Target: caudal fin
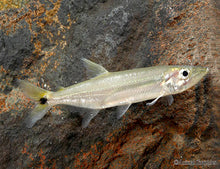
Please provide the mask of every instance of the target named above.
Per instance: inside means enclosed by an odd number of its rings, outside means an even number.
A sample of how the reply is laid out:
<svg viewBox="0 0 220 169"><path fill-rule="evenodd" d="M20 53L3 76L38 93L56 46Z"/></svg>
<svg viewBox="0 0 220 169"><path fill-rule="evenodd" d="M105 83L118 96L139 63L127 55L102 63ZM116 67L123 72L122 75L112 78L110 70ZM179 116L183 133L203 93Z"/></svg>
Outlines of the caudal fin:
<svg viewBox="0 0 220 169"><path fill-rule="evenodd" d="M49 91L45 90L30 83L26 81L22 80L20 80L19 83L20 83L19 87L22 89L26 96L34 100L37 104L36 106L28 116L25 121L27 127L30 128L39 120L42 118L43 118L46 113L50 108L50 107L47 102L49 93L52 93Z"/></svg>
<svg viewBox="0 0 220 169"><path fill-rule="evenodd" d="M35 123L42 118L43 118L46 113L50 108L48 105L49 104L40 105L42 104L37 104L36 106L28 116L25 120L25 123L28 128L32 128Z"/></svg>

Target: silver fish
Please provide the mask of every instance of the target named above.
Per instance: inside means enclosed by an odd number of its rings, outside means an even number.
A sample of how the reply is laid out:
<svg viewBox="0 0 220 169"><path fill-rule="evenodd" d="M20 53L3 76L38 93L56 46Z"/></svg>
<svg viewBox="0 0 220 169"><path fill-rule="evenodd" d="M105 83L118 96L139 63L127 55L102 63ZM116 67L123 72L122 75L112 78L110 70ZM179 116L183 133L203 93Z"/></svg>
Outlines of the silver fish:
<svg viewBox="0 0 220 169"><path fill-rule="evenodd" d="M20 80L20 86L26 95L38 103L26 120L27 127L32 127L37 121L41 119L52 106L59 104L71 105L90 109L91 110L84 115L82 123L82 127L87 127L90 122L98 113L102 109L118 106L117 113L118 118L122 117L132 103L136 103L142 101L154 99L154 100L146 105L153 105L160 97L166 97L170 106L173 101L172 95L183 92L198 83L208 72L208 68L205 68L197 66L156 66L144 68L139 68L130 70L115 72L109 72L102 66L83 58L82 59L89 74L96 75L96 76L86 81L67 87L55 92L45 90L35 86L24 80Z"/></svg>

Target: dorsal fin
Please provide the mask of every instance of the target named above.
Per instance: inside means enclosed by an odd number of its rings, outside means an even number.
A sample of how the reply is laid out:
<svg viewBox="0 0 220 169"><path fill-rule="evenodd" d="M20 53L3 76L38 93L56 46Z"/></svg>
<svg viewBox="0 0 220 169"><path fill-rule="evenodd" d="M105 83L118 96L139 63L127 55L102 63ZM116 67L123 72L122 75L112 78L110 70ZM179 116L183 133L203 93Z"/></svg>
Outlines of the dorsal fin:
<svg viewBox="0 0 220 169"><path fill-rule="evenodd" d="M57 91L61 91L65 89L64 87L60 86L58 86L57 89Z"/></svg>
<svg viewBox="0 0 220 169"><path fill-rule="evenodd" d="M108 73L108 72L105 68L100 65L93 62L87 59L83 58L82 59L82 60L84 64L85 68L86 66L87 76L90 77L88 78L93 77L106 73Z"/></svg>

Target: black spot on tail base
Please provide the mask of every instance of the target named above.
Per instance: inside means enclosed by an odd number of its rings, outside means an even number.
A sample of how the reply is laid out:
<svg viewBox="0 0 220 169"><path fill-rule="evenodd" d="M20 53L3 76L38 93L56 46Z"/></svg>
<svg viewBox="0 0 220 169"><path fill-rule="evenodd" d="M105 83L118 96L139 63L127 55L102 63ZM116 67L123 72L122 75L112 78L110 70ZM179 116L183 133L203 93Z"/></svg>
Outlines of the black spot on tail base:
<svg viewBox="0 0 220 169"><path fill-rule="evenodd" d="M40 100L40 104L46 104L47 102L47 98L40 98L39 102Z"/></svg>

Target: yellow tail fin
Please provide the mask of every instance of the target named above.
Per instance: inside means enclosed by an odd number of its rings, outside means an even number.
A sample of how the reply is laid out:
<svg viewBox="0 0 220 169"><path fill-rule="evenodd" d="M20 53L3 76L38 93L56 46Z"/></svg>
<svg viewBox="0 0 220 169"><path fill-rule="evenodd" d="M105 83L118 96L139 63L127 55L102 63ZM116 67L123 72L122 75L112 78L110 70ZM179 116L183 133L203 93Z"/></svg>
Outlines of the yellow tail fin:
<svg viewBox="0 0 220 169"><path fill-rule="evenodd" d="M22 89L26 96L32 99L38 103L35 108L34 108L30 114L26 119L25 122L27 127L30 128L39 120L44 117L44 116L46 113L50 108L49 104L47 102L48 98L48 94L52 92L45 90L41 88L31 84L28 82L23 80L19 80L20 85L18 86Z"/></svg>
<svg viewBox="0 0 220 169"><path fill-rule="evenodd" d="M46 96L47 95L49 91L46 90L36 86L24 80L19 80L19 87L22 89L26 96L36 101L37 102L42 98Z"/></svg>

